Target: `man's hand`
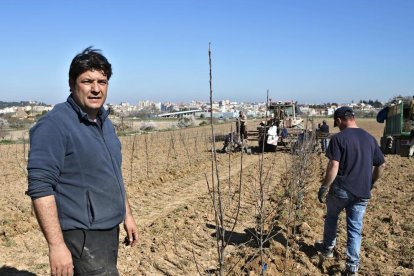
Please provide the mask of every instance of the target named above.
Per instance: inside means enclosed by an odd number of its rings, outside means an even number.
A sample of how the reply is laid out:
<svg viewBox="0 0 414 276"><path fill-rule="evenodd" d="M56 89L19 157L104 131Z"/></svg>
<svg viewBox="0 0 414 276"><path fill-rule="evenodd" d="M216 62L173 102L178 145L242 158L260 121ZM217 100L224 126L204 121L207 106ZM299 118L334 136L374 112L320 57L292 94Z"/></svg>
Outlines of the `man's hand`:
<svg viewBox="0 0 414 276"><path fill-rule="evenodd" d="M385 167L385 163L384 163L379 166L376 166L374 167L372 177L371 190L375 187L374 185L379 178L380 178L383 173Z"/></svg>
<svg viewBox="0 0 414 276"><path fill-rule="evenodd" d="M138 238L138 230L135 220L131 214L127 214L124 223L124 228L127 233L127 237L125 239L125 243L128 247L128 245L134 246L137 242Z"/></svg>
<svg viewBox="0 0 414 276"><path fill-rule="evenodd" d="M65 244L63 244L65 243L57 245L49 246L49 259L51 270L51 275L56 276L72 276L73 274L73 263L71 253Z"/></svg>
<svg viewBox="0 0 414 276"><path fill-rule="evenodd" d="M326 201L326 195L328 191L328 188L324 186L321 186L318 192L318 198L320 203L325 203Z"/></svg>
<svg viewBox="0 0 414 276"><path fill-rule="evenodd" d="M325 203L326 201L326 195L329 189L329 188L334 181L337 175L339 168L339 162L335 160L331 159L328 163L324 179L321 184L321 186L318 192L318 198L320 203Z"/></svg>

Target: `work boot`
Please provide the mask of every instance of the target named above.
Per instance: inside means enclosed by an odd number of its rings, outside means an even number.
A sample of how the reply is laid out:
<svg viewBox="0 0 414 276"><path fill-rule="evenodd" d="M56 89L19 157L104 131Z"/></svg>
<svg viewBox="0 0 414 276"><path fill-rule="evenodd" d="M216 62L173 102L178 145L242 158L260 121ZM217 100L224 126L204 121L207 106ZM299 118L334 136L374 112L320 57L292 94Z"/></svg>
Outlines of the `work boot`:
<svg viewBox="0 0 414 276"><path fill-rule="evenodd" d="M345 268L345 270L344 275L349 276L357 276L358 274L359 265L357 265L357 266L346 263Z"/></svg>
<svg viewBox="0 0 414 276"><path fill-rule="evenodd" d="M333 251L334 253L334 248L331 248L331 249L325 246L323 241L321 240L317 240L314 245L316 250L321 253L324 258L333 258L334 256Z"/></svg>

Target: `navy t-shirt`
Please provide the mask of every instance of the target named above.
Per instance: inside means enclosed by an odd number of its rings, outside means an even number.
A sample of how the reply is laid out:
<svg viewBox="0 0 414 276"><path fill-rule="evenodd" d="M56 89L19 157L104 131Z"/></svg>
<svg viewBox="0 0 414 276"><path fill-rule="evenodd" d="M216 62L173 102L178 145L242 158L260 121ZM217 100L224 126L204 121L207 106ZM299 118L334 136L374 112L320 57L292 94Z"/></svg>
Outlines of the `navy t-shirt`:
<svg viewBox="0 0 414 276"><path fill-rule="evenodd" d="M372 170L374 166L380 166L385 162L384 157L375 138L363 129L357 128L346 128L339 133L333 136L325 155L331 160L335 160L339 162L339 168L338 173L332 185L336 185L348 191L358 198L365 198L367 199L371 197Z"/></svg>
<svg viewBox="0 0 414 276"><path fill-rule="evenodd" d="M329 126L325 124L323 124L322 126L321 124L320 131L323 133L329 133Z"/></svg>

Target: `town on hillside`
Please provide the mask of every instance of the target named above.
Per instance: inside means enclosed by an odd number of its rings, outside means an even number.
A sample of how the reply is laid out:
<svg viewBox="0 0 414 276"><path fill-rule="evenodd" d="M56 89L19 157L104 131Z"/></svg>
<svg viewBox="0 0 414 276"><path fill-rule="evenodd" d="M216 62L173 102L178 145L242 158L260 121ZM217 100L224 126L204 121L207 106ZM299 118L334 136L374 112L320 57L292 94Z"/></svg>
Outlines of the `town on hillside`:
<svg viewBox="0 0 414 276"><path fill-rule="evenodd" d="M201 101L191 101L187 103L159 102L144 100L134 105L127 102L123 102L119 104L108 103L105 107L110 109L112 115L119 117L153 118L160 117L171 116L188 113L200 118L210 116L210 111L213 110L213 116L218 118L227 119L238 117L238 111L243 111L249 118L263 118L266 114L266 102L239 102L227 100L214 101L211 107L209 102ZM4 102L0 101L0 125L18 125L18 120L23 121L34 122L41 116L52 109L53 105L42 103L36 101ZM297 113L308 116L332 116L335 109L341 106L346 105L353 107L355 111L366 117L373 117L385 105L381 101L361 100L357 103L346 103L302 104L289 100L282 100L276 102L288 102L295 103L297 109Z"/></svg>
<svg viewBox="0 0 414 276"><path fill-rule="evenodd" d="M360 100L359 102L343 103L302 104L292 100L269 100L269 102L239 102L227 100L214 101L211 106L209 102L203 101L191 101L187 103L161 102L156 102L148 100L140 101L136 105L125 102L118 104L106 103L105 108L110 110L111 118L118 131L122 131L136 129L145 130L150 129L154 130L160 128L155 126L151 125L152 121L168 117L190 119L193 121L207 119L212 115L216 122L234 120L239 116L240 110L250 119L262 119L270 115L269 111L270 105L287 105L293 107L295 115L299 115L303 118L308 117L332 117L335 110L340 107L345 105L350 106L354 109L356 116L360 118L374 118L384 107L397 101L407 99L411 100L413 96L397 96L385 104L377 100ZM49 111L53 109L53 105L35 101L8 102L0 101L0 140L9 139L10 133L16 130L28 130L38 119ZM201 122L194 124L184 122L183 127L197 125ZM19 133L17 139L21 139L22 134ZM131 127L125 124L129 120ZM137 121L139 125L132 125ZM163 128L171 128L170 125Z"/></svg>

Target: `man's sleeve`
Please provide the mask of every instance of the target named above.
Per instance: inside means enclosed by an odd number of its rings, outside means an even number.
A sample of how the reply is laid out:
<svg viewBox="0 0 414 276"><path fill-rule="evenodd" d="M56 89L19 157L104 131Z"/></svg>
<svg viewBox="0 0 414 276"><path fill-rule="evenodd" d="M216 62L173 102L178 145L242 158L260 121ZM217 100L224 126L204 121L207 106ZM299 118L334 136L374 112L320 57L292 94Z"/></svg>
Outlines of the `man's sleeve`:
<svg viewBox="0 0 414 276"><path fill-rule="evenodd" d="M53 122L50 118L42 118L30 131L30 149L27 170L28 168L28 189L27 194L33 199L50 195L54 195L54 191L59 180L60 173L63 166L65 153L65 140L57 124Z"/></svg>
<svg viewBox="0 0 414 276"><path fill-rule="evenodd" d="M330 140L329 145L326 151L326 157L331 160L335 160L339 162L341 158L341 148L338 140L336 136L335 136Z"/></svg>

